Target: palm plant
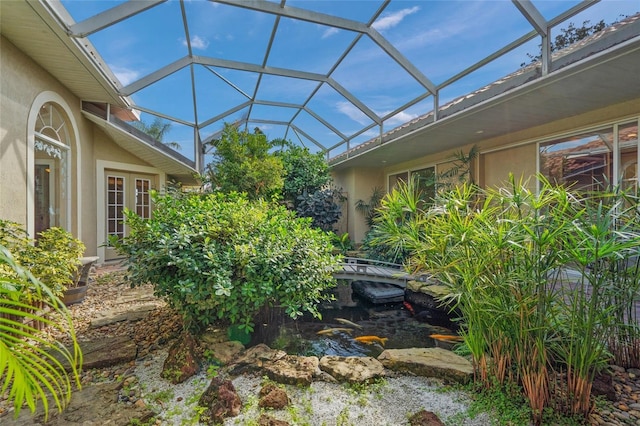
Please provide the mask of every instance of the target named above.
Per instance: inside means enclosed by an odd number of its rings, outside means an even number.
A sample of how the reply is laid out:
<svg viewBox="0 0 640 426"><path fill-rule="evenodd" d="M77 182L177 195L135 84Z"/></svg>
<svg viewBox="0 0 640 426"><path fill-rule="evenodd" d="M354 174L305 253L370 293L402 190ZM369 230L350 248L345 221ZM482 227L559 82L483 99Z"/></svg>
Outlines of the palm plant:
<svg viewBox="0 0 640 426"><path fill-rule="evenodd" d="M76 339L72 321L68 312L59 298L29 272L18 265L7 248L0 244L0 393L8 392L8 400L13 403L16 418L24 404L34 413L36 409L38 401L41 400L46 418L49 412L50 397L60 412L68 404L74 385L80 387L79 372L82 362L82 355ZM57 342L47 340L42 333L31 324L39 322L68 334L72 342L70 350ZM34 312L32 304L23 302L21 291L25 286L31 287L33 297L41 302L45 309ZM51 316L45 315L46 308L52 312Z"/></svg>

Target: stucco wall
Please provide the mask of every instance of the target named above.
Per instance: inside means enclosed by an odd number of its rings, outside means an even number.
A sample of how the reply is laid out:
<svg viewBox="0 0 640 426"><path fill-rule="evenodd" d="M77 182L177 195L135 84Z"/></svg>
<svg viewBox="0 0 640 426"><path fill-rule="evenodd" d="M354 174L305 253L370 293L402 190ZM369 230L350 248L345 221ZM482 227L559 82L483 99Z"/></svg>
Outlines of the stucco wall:
<svg viewBox="0 0 640 426"><path fill-rule="evenodd" d="M333 174L334 182L337 186L342 188L347 195L346 213L348 218L346 230L349 234L351 240L360 243L368 230L363 215L355 209L355 205L360 198L367 203L375 187L385 188L385 184L383 170L371 168L362 168L358 169L346 170L342 172L337 172Z"/></svg>
<svg viewBox="0 0 640 426"><path fill-rule="evenodd" d="M22 224L28 229L30 225L27 206L29 198L27 177L32 175L28 163L28 134L34 130L29 128L28 119L34 103L51 96L63 103L71 121L73 131L71 171L71 232L83 240L87 248L86 255L95 255L97 251L97 197L104 195L96 192L96 162L100 159L144 166L149 165L118 146L100 129L81 114L81 101L47 72L3 37L1 38L0 63L0 218L14 221Z"/></svg>

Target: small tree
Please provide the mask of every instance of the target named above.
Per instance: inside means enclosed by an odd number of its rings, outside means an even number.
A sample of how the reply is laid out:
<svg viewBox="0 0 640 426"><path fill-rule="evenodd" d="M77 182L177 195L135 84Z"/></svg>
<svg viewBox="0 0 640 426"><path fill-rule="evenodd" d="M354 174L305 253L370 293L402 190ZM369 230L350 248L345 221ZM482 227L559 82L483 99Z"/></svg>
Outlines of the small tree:
<svg viewBox="0 0 640 426"><path fill-rule="evenodd" d="M275 154L281 159L284 167L285 173L283 188L283 199L292 204L295 209L301 200L298 198L304 194L312 194L330 184L332 180L328 164L325 159L322 153L312 154L308 148L295 145L287 141L279 141L284 148Z"/></svg>
<svg viewBox="0 0 640 426"><path fill-rule="evenodd" d="M220 139L213 142L215 149L214 162L207 165L207 170L205 179L210 181L213 187L224 193L239 192L246 193L250 199L271 198L280 196L283 186L284 167L281 159L269 152L273 146L264 134L257 129L252 133L239 130L226 123Z"/></svg>
<svg viewBox="0 0 640 426"><path fill-rule="evenodd" d="M589 36L598 32L611 25L612 24L605 24L604 19L593 25L590 25L590 21L586 19L581 27L575 27L574 23L569 23L568 27L560 29L560 32L551 43L551 52L559 51ZM531 63L539 61L541 58L541 54L534 55L527 53ZM525 66L527 64L522 62L521 66Z"/></svg>

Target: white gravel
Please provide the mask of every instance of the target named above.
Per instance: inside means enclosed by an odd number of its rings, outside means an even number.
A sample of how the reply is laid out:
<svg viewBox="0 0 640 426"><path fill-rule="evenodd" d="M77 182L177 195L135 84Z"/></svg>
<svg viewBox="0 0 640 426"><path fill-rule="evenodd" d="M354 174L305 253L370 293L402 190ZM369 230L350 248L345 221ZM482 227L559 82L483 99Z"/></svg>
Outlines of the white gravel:
<svg viewBox="0 0 640 426"><path fill-rule="evenodd" d="M296 426L364 426L407 425L409 416L423 409L434 412L446 425L484 426L491 423L488 415L482 414L471 420L466 414L469 399L457 391L443 391L443 386L438 380L422 377L406 376L388 377L381 384L352 386L316 381L309 387L284 386L291 401L290 407L280 410L265 410L258 407L258 393L265 379L257 376L240 376L232 380L243 403L241 415L226 420L224 425L258 425L258 419L262 412ZM142 390L143 400L157 410L162 425L174 425L197 424L196 408L199 397L211 381L203 372L178 385L173 385L159 376L167 352L163 350L152 353L147 360L139 362L135 372Z"/></svg>

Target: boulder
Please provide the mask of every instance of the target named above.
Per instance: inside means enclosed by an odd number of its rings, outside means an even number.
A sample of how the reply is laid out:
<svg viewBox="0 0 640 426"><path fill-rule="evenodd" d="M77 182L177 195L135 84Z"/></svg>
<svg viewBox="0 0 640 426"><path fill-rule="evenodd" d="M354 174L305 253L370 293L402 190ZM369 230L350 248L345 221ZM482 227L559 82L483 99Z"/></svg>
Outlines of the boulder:
<svg viewBox="0 0 640 426"><path fill-rule="evenodd" d="M231 380L225 380L215 376L212 380L209 386L205 391L198 402L198 406L206 408L200 417L200 422L211 425L223 424L225 418L238 416L242 407L242 403Z"/></svg>
<svg viewBox="0 0 640 426"><path fill-rule="evenodd" d="M388 369L405 373L410 373L421 376L432 377L439 378L447 382L467 383L471 380L473 373L473 366L468 360L450 351L440 348L410 348L406 349L388 349L382 352L377 359Z"/></svg>
<svg viewBox="0 0 640 426"><path fill-rule="evenodd" d="M270 379L279 383L308 386L312 383L313 377L318 368L319 360L316 356L308 357L291 355L287 355L274 361L265 362L263 367L267 375Z"/></svg>
<svg viewBox="0 0 640 426"><path fill-rule="evenodd" d="M258 426L287 426L291 425L288 422L281 420L276 419L273 417L263 413L260 417L258 421Z"/></svg>
<svg viewBox="0 0 640 426"><path fill-rule="evenodd" d="M290 399L288 395L284 389L274 384L267 384L260 390L259 394L260 400L259 398L258 406L262 408L276 409L276 410L284 408L290 403Z"/></svg>
<svg viewBox="0 0 640 426"><path fill-rule="evenodd" d="M236 359L239 354L245 349L243 344L238 341L227 341L224 342L208 344L201 342L201 345L205 351L209 349L209 356L215 359L221 364L225 365Z"/></svg>
<svg viewBox="0 0 640 426"><path fill-rule="evenodd" d="M319 366L321 370L340 382L358 383L369 382L377 378L384 376L384 365L374 358L370 357L354 357L332 356L325 356L321 358Z"/></svg>
<svg viewBox="0 0 640 426"><path fill-rule="evenodd" d="M439 419L437 415L432 412L426 410L422 410L409 417L409 426L445 426L445 424Z"/></svg>
<svg viewBox="0 0 640 426"><path fill-rule="evenodd" d="M174 384L182 383L190 377L196 374L199 370L200 361L198 353L198 346L194 337L189 333L184 332L169 349L167 358L164 363L161 376Z"/></svg>
<svg viewBox="0 0 640 426"><path fill-rule="evenodd" d="M257 371L261 369L266 365L274 362L287 356L286 352L280 350L272 349L268 346L264 344L258 344L248 349L239 355L235 361L229 366L229 374L234 375L238 375L244 372L251 371Z"/></svg>

